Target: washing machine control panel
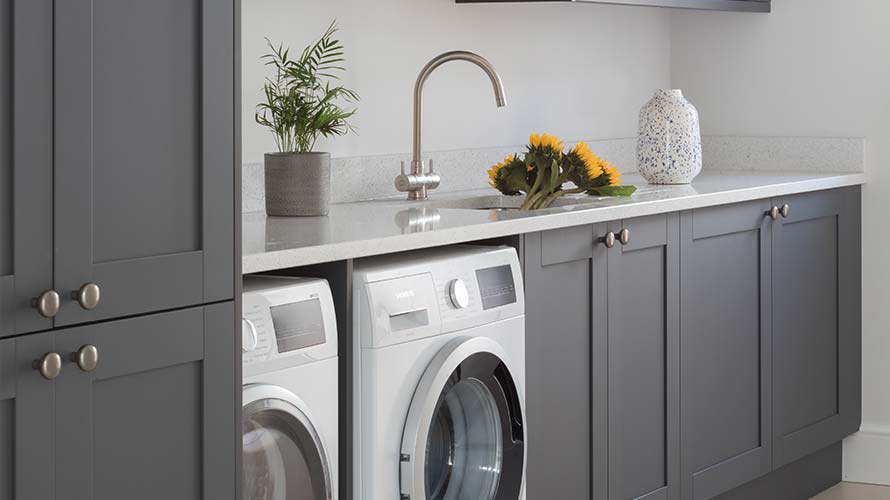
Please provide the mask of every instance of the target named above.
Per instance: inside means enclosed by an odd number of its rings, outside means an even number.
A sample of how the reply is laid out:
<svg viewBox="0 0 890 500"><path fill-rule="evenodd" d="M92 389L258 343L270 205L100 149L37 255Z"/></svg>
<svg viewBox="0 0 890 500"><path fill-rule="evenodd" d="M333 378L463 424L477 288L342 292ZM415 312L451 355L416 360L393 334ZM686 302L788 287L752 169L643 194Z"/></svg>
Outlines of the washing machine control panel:
<svg viewBox="0 0 890 500"><path fill-rule="evenodd" d="M357 286L363 286L359 300L367 302L360 308L358 317L362 338L362 346L368 348L382 347L473 327L524 314L524 302L518 257L512 248L494 248L468 247L470 251L457 249L432 252L430 258L424 259L422 253L397 262L392 259L381 260L381 265L358 269ZM361 278L366 280L363 285L359 285Z"/></svg>
<svg viewBox="0 0 890 500"><path fill-rule="evenodd" d="M276 277L246 277L244 284L242 323L242 365L248 367L263 364L277 365L283 362L291 366L300 365L302 360L306 362L337 356L337 331L332 296L327 282L323 280Z"/></svg>

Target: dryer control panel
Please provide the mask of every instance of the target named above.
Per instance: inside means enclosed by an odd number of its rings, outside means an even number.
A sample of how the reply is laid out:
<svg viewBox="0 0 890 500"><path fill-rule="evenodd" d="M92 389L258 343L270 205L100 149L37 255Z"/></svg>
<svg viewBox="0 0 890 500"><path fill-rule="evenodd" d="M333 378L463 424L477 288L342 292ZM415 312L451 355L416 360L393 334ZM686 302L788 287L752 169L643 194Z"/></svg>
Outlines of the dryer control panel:
<svg viewBox="0 0 890 500"><path fill-rule="evenodd" d="M355 277L355 319L363 348L376 348L457 331L525 314L521 272L517 254L511 247L456 246L371 259L356 264Z"/></svg>
<svg viewBox="0 0 890 500"><path fill-rule="evenodd" d="M242 365L246 368L268 363L270 370L283 366L294 366L308 362L337 356L337 328L332 295L328 284L325 280L266 276L249 276L244 278L242 325Z"/></svg>

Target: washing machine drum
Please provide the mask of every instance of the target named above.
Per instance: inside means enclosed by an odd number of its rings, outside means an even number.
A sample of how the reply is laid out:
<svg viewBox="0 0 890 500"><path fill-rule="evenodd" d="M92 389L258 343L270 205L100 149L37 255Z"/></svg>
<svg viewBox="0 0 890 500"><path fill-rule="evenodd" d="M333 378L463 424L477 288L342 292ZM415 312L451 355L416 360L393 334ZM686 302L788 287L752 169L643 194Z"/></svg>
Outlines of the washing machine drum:
<svg viewBox="0 0 890 500"><path fill-rule="evenodd" d="M447 346L427 369L415 393L402 441L401 485L402 495L413 500L516 500L520 498L525 476L525 430L522 399L503 351L489 339L472 339Z"/></svg>
<svg viewBox="0 0 890 500"><path fill-rule="evenodd" d="M305 410L292 398L269 396L245 403L242 414L242 500L331 500L333 496L329 464L322 441Z"/></svg>

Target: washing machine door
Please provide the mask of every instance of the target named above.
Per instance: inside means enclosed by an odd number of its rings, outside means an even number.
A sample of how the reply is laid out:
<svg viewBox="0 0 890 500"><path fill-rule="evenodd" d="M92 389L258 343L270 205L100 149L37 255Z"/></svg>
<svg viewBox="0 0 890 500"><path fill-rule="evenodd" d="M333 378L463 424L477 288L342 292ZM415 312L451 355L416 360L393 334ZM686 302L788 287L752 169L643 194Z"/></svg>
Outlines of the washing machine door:
<svg viewBox="0 0 890 500"><path fill-rule="evenodd" d="M322 439L312 422L308 408L291 392L277 386L254 385L245 387L243 395L242 422L242 500L333 500L330 466Z"/></svg>
<svg viewBox="0 0 890 500"><path fill-rule="evenodd" d="M425 372L415 392L407 420L402 442L400 472L401 494L411 500L518 500L524 487L526 453L525 438L524 402L514 377L511 362L498 344L486 337L454 340L440 351Z"/></svg>

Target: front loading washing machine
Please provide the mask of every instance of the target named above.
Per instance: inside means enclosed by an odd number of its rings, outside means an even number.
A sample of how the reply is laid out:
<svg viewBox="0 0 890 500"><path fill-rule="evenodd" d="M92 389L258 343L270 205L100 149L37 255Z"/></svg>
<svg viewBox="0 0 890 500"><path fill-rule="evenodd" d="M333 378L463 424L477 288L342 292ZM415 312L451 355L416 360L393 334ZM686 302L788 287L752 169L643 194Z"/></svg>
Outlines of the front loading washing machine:
<svg viewBox="0 0 890 500"><path fill-rule="evenodd" d="M354 265L354 408L355 456L354 495L356 500L524 500L527 430L525 416L525 329L522 279L517 255L513 248L459 246L363 260Z"/></svg>
<svg viewBox="0 0 890 500"><path fill-rule="evenodd" d="M337 500L338 421L338 350L336 321L330 288L325 280L270 277L246 277L244 281L242 331L243 406L242 411L242 500Z"/></svg>

